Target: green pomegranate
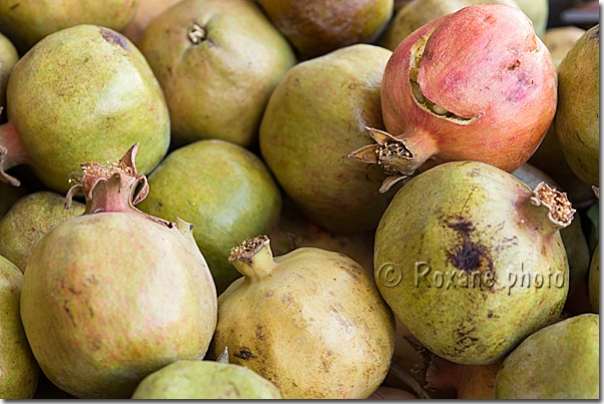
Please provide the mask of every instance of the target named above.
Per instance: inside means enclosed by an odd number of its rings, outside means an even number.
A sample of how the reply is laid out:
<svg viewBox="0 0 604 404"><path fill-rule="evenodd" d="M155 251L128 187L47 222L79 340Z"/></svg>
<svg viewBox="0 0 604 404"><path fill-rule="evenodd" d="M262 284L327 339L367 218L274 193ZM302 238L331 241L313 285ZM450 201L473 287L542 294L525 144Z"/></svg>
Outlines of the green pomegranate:
<svg viewBox="0 0 604 404"><path fill-rule="evenodd" d="M228 357L226 360L210 361L178 361L168 365L146 377L138 386L131 399L246 399L250 400L257 399L282 399L280 392L272 383L246 367L228 363Z"/></svg>
<svg viewBox="0 0 604 404"><path fill-rule="evenodd" d="M82 24L93 24L103 26L120 32L133 17L140 0L105 0L101 2L93 0L21 0L17 2L10 0L0 0L0 26L4 34L10 38L22 54L28 51L33 45L46 36L60 30Z"/></svg>
<svg viewBox="0 0 604 404"><path fill-rule="evenodd" d="M577 40L572 48L566 55L558 67L558 105L554 121L557 135L564 155L571 169L582 181L591 186L599 184L599 147L600 125L599 113L600 109L599 86L599 79L600 75L599 62L600 33L598 24L587 31Z"/></svg>
<svg viewBox="0 0 604 404"><path fill-rule="evenodd" d="M74 200L69 208L65 208L65 197L50 191L40 191L26 196L17 201L5 217L0 220L0 253L12 262L23 272L32 253L39 240L55 226L70 219L84 214L85 206L81 203Z"/></svg>
<svg viewBox="0 0 604 404"><path fill-rule="evenodd" d="M33 355L27 340L20 317L20 299L23 276L20 270L7 259L0 255L0 371L0 398L5 399L29 399L33 397L38 384L39 368Z"/></svg>
<svg viewBox="0 0 604 404"><path fill-rule="evenodd" d="M281 196L277 185L263 162L256 155L242 147L226 141L214 139L197 141L171 152L149 177L150 190L147 198L138 205L141 210L155 216L172 221L179 217L193 224L195 230L194 237L208 264L216 283L218 294L225 290L233 280L241 276L228 261L230 250L239 244L241 240L259 233L268 233L278 224L281 207Z"/></svg>
<svg viewBox="0 0 604 404"><path fill-rule="evenodd" d="M532 191L514 176L488 164L477 162L450 162L433 168L416 176L398 191L382 218L376 232L374 256L375 278L382 296L415 338L432 352L452 362L476 365L491 364L502 358L527 336L558 318L568 294L568 259L558 230L572 222L574 212L565 195L541 183Z"/></svg>
<svg viewBox="0 0 604 404"><path fill-rule="evenodd" d="M593 311L599 314L599 288L600 280L599 251L599 244L598 244L593 254L590 266L588 282L588 290L589 300Z"/></svg>
<svg viewBox="0 0 604 404"><path fill-rule="evenodd" d="M4 111L6 107L6 90L8 79L13 67L19 59L19 57L16 49L10 40L0 33L0 117L3 121L6 115Z"/></svg>
<svg viewBox="0 0 604 404"><path fill-rule="evenodd" d="M526 338L504 361L496 376L495 389L495 399L596 399L600 398L599 369L599 342L600 338L599 327L599 314L582 314L556 323L540 330Z"/></svg>
<svg viewBox="0 0 604 404"><path fill-rule="evenodd" d="M201 360L205 355L215 328L217 316L217 299L215 286L204 258L195 244L191 225L179 219L169 222L145 214L132 206L145 197L148 188L145 176L138 174L134 162L138 145L134 145L118 163L104 165L96 163L81 164L84 174L81 183L74 185L66 197L81 189L86 198L86 209L83 215L57 225L39 241L27 265L23 278L20 313L26 335L36 359L44 373L55 386L79 398L129 398L140 381L149 374L176 360Z"/></svg>
<svg viewBox="0 0 604 404"><path fill-rule="evenodd" d="M167 153L170 139L169 115L161 89L146 60L133 44L122 35L108 28L91 25L78 25L49 35L39 42L17 62L10 75L7 92L8 122L0 128L0 179L18 185L19 181L2 171L20 164L28 164L47 187L56 192L65 193L70 187L70 178L80 172L79 163L89 161L117 161L132 144L140 143L139 168L142 173L149 173Z"/></svg>
<svg viewBox="0 0 604 404"><path fill-rule="evenodd" d="M222 139L246 147L256 146L257 142L258 128L270 95L287 70L294 65L296 61L293 51L285 38L270 22L257 4L251 0L184 0L170 7L150 22L138 45L157 77L165 94L170 113L172 128L172 138L175 145L179 146L203 139Z"/></svg>
<svg viewBox="0 0 604 404"><path fill-rule="evenodd" d="M378 46L358 44L336 50L326 55L300 63L288 71L271 96L260 127L260 149L264 160L285 192L308 218L318 225L330 231L345 233L374 230L392 195L376 195L376 190L386 177L381 167L372 167L347 158L348 152L372 142L364 127L383 127L380 102L380 89L382 74L391 52Z"/></svg>

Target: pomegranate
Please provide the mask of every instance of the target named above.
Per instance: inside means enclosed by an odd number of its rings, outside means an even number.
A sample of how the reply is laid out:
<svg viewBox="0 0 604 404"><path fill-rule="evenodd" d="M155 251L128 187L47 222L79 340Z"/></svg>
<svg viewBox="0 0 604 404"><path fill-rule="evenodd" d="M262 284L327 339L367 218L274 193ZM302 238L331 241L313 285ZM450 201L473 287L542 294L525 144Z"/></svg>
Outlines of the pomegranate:
<svg viewBox="0 0 604 404"><path fill-rule="evenodd" d="M124 36L106 27L83 24L50 34L40 41L15 64L9 77L7 89L7 112L8 122L0 126L0 181L19 186L20 181L7 173L10 168L25 164L29 165L45 186L51 190L65 194L72 184L70 180L74 173L80 173L79 164L86 161L117 161L126 149L136 142L142 146L137 162L141 172L146 175L155 168L167 152L170 141L170 117L161 87L141 52Z"/></svg>
<svg viewBox="0 0 604 404"><path fill-rule="evenodd" d="M495 382L495 399L539 399L543 400L564 399L598 399L600 395L600 338L599 315L591 313L586 313L569 318L544 328L529 336L512 352L505 359L497 374Z"/></svg>
<svg viewBox="0 0 604 404"><path fill-rule="evenodd" d="M267 235L248 239L232 250L229 260L244 277L236 280L219 297L219 319L209 355L219 355L227 346L233 363L247 367L269 380L278 388L284 399L330 399L338 398L361 399L366 398L379 387L388 371L394 346L394 318L367 272L356 262L342 254L312 247L298 248L274 259Z"/></svg>
<svg viewBox="0 0 604 404"><path fill-rule="evenodd" d="M534 191L510 174L488 164L477 162L449 162L417 175L398 191L382 217L375 236L374 264L376 281L382 296L414 337L432 352L450 361L463 364L483 365L495 363L509 352L527 336L557 319L567 298L569 279L568 261L559 230L569 225L575 213L565 195L541 182Z"/></svg>
<svg viewBox="0 0 604 404"><path fill-rule="evenodd" d="M386 66L381 87L382 114L387 132L367 127L376 143L361 148L348 155L364 162L381 165L390 176L384 182L380 191L385 192L395 183L429 167L449 161L469 160L486 162L510 173L527 160L539 145L554 117L557 99L556 71L548 50L536 35L529 19L517 8L501 4L481 4L466 7L426 24L407 37L397 46Z"/></svg>
<svg viewBox="0 0 604 404"><path fill-rule="evenodd" d="M202 360L207 350L217 321L217 299L215 286L205 260L197 247L189 224L179 219L174 223L145 214L132 206L145 197L148 189L145 175L137 174L134 159L138 145L134 145L118 163L106 166L94 163L81 164L84 171L82 183L74 186L67 195L67 201L80 186L86 198L86 209L83 215L55 226L38 243L26 267L21 297L21 316L26 335L35 357L44 373L53 384L68 393L80 398L129 398L140 381L149 374L176 360Z"/></svg>

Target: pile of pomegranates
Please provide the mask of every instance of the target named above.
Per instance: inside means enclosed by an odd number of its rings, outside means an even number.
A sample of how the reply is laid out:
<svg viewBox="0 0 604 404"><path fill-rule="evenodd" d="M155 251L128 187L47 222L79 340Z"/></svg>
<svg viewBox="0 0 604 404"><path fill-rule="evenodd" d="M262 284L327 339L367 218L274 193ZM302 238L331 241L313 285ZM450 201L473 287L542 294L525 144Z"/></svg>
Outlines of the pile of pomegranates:
<svg viewBox="0 0 604 404"><path fill-rule="evenodd" d="M131 0L51 2L0 0L0 357L0 398L169 399L391 399L599 398L599 25L551 32L544 27L549 7L546 0L352 0Z"/></svg>

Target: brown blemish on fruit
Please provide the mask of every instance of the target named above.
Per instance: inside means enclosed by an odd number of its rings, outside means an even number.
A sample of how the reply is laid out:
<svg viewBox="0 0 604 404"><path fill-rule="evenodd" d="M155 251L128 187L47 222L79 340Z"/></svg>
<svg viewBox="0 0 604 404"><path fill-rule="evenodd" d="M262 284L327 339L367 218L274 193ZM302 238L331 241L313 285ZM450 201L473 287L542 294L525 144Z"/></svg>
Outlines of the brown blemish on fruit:
<svg viewBox="0 0 604 404"><path fill-rule="evenodd" d="M100 32L103 38L110 44L117 45L121 47L128 52L131 52L125 39L122 35L109 30L104 28L100 28Z"/></svg>
<svg viewBox="0 0 604 404"><path fill-rule="evenodd" d="M473 272L483 268L483 272L492 271L493 267L493 263L489 251L487 247L477 242L471 240L471 234L475 231L475 227L472 222L460 216L446 222L446 226L454 230L458 233L459 243L446 252L448 261L456 268L465 272Z"/></svg>
<svg viewBox="0 0 604 404"><path fill-rule="evenodd" d="M508 67L508 70L513 70L520 66L521 64L520 60L516 60L515 63Z"/></svg>
<svg viewBox="0 0 604 404"><path fill-rule="evenodd" d="M261 341L263 341L265 337L264 336L263 329L262 325L258 324L256 327L256 338Z"/></svg>
<svg viewBox="0 0 604 404"><path fill-rule="evenodd" d="M243 360L248 360L254 357L253 353L246 347L242 347L239 352L233 355Z"/></svg>

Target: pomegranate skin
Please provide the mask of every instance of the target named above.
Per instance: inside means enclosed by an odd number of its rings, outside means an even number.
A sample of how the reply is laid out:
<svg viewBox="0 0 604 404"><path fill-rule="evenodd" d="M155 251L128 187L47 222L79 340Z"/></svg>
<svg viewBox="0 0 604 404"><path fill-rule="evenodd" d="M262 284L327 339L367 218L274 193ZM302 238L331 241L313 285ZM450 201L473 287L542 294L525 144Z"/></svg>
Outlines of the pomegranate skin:
<svg viewBox="0 0 604 404"><path fill-rule="evenodd" d="M21 303L22 321L36 359L49 379L62 390L81 398L129 398L139 382L150 373L178 359L201 360L204 356L215 328L216 300L214 286L203 259L191 259L192 251L197 248L192 237L189 241L176 226L170 229L139 214L111 212L80 216L53 228L38 244L27 266L28 273L24 276Z"/></svg>
<svg viewBox="0 0 604 404"><path fill-rule="evenodd" d="M142 378L170 363L180 360L202 360L208 348L217 323L217 299L215 285L205 259L196 245L192 232L192 225L178 218L173 223L145 214L133 206L146 197L149 187L145 176L137 172L134 160L139 146L135 143L118 162L105 165L93 162L80 164L84 173L80 182L71 187L66 197L67 208L75 192L81 190L87 200L84 214L53 227L37 244L26 266L20 303L21 320L34 356L48 379L61 390L80 398L130 398Z"/></svg>
<svg viewBox="0 0 604 404"><path fill-rule="evenodd" d="M568 259L558 230L569 225L575 213L565 195L541 183L533 190L510 174L485 163L465 161L444 163L416 176L398 191L382 217L375 236L374 265L376 283L383 298L412 335L430 351L452 362L470 365L485 365L494 363L502 358L530 334L556 320L562 310L568 294Z"/></svg>
<svg viewBox="0 0 604 404"><path fill-rule="evenodd" d="M548 50L535 34L530 20L516 8L500 4L482 4L467 7L431 22L420 28L400 43L391 56L385 70L381 92L384 123L387 131L395 137L402 140L414 157L398 168L403 175L410 175L423 165L422 169L449 161L466 160L486 162L508 172L515 170L528 159L541 142L555 114L557 99L557 80L554 65ZM417 83L422 93L418 96L416 87L414 96L413 82ZM441 114L435 113L433 103L440 108Z"/></svg>

